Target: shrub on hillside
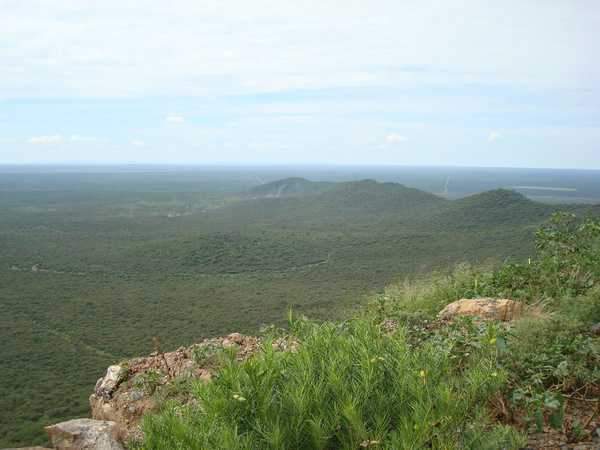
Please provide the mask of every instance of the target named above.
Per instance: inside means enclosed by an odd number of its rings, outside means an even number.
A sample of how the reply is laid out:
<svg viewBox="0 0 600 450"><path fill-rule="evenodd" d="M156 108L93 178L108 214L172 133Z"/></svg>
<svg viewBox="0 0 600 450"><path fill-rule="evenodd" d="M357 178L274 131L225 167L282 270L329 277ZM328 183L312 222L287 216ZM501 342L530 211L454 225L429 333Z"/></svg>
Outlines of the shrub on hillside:
<svg viewBox="0 0 600 450"><path fill-rule="evenodd" d="M296 352L275 352L268 341L261 355L240 364L232 360L227 361L216 380L208 384L195 383L196 405L186 406L174 403L167 405L160 415L146 417L144 424L146 438L143 449L185 448L256 449L352 449L373 447L382 449L425 448L470 448L475 449L518 448L521 439L513 429L502 427L490 427L485 412L486 399L503 386L506 375L497 365L495 346L487 344L485 339L466 356L459 358L451 351L457 338L449 336L444 349L436 341L423 342L417 351L407 342L405 329L401 328L387 335L376 322L367 317L337 324L329 323L317 324L304 320L295 321L292 328L295 335L302 343Z"/></svg>

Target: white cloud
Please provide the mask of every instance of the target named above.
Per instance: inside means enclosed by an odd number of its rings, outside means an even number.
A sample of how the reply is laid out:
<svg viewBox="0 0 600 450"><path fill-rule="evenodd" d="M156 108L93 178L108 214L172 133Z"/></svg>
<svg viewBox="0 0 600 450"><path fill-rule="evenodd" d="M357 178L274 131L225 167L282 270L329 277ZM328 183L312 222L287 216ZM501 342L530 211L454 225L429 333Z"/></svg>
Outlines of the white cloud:
<svg viewBox="0 0 600 450"><path fill-rule="evenodd" d="M135 140L131 140L130 143L132 146L141 147L145 146L145 142L143 140L137 139L133 139Z"/></svg>
<svg viewBox="0 0 600 450"><path fill-rule="evenodd" d="M69 141L69 142L76 143L101 143L106 142L109 140L105 138L96 137L92 136L84 136L75 134L70 136Z"/></svg>
<svg viewBox="0 0 600 450"><path fill-rule="evenodd" d="M175 114L170 114L165 117L165 122L169 124L180 124L185 122L185 118L181 115Z"/></svg>
<svg viewBox="0 0 600 450"><path fill-rule="evenodd" d="M500 132L493 130L491 131L490 132L488 138L488 142L493 142L497 140L502 137L502 134Z"/></svg>
<svg viewBox="0 0 600 450"><path fill-rule="evenodd" d="M391 84L409 87L437 72L434 83L466 83L465 76L514 82L574 84L585 78L589 86L596 86L600 65L588 57L594 50L592 42L600 21L597 6L578 7L569 2L550 2L542 8L534 1L479 2L475 0L404 2L381 0L371 2L349 1L339 8L340 0L307 0L302 2L262 0L225 0L218 2L179 1L176 8L156 0L106 0L102 2L76 2L70 0L3 1L0 25L2 33L0 91L15 96L32 96L105 97L139 95L211 95L277 89ZM392 60L425 71L394 71ZM579 26L576 34L565 23L566 18ZM454 21L447 20L457 9L464 12ZM462 78L452 77L448 70ZM327 32L332 38L323 39Z"/></svg>
<svg viewBox="0 0 600 450"><path fill-rule="evenodd" d="M106 138L97 137L93 136L86 136L75 134L65 137L59 134L55 134L53 135L48 135L32 136L26 139L26 143L36 145L58 144L67 143L80 144L85 143L89 144L98 143L104 143L110 140Z"/></svg>
<svg viewBox="0 0 600 450"><path fill-rule="evenodd" d="M392 145L402 143L402 142L406 142L408 139L404 136L397 133L389 133L386 137L385 139L387 144Z"/></svg>
<svg viewBox="0 0 600 450"><path fill-rule="evenodd" d="M63 140L61 135L45 135L41 136L35 136L29 137L26 141L28 144L39 145L55 144L59 143Z"/></svg>

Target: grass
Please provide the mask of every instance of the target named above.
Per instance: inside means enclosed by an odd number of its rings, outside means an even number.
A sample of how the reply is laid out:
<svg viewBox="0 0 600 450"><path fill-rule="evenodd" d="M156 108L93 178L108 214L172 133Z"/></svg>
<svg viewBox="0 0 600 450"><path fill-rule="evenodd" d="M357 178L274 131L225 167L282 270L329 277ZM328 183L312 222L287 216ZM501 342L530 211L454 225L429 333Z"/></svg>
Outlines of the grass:
<svg viewBox="0 0 600 450"><path fill-rule="evenodd" d="M400 328L390 335L383 331L374 318L350 320L346 322L317 324L302 319L291 322L292 335L302 343L296 352L275 352L267 339L260 356L241 364L227 360L215 381L208 384L194 382L193 391L199 406L183 406L177 403L167 404L160 416L147 416L144 428L147 437L143 445L144 449L197 449L208 448L231 449L352 449L371 447L392 449L451 448L493 449L502 448L518 448L523 439L514 430L500 426L490 426L486 417L485 400L503 385L507 374L498 366L496 347L482 344L479 349L458 363L451 352L441 351L434 342L427 342L415 350L407 338L405 329Z"/></svg>
<svg viewBox="0 0 600 450"><path fill-rule="evenodd" d="M584 387L600 393L600 341L586 332L590 323L600 317L600 292L595 261L600 251L598 221L577 222L572 216L558 214L537 234L537 257L523 265L507 264L497 270L477 270L463 266L449 276L439 276L427 282L398 284L377 297L348 321L316 323L303 318L291 319L286 335L300 344L296 351L275 352L269 338L264 341L262 352L241 364L225 353L216 379L208 384L192 380L187 387L194 401L165 401L161 412L144 417L145 440L133 446L146 450L177 449L353 449L364 448L399 449L517 449L525 445L525 433L532 429L542 431L545 426L564 428L565 396L581 392ZM508 324L497 322L478 323L467 317L448 324L433 321L435 314L446 304L459 298L520 292L527 287L531 290L522 298L540 311ZM571 426L576 439L585 439L587 431L578 424ZM503 405L504 418L493 406L496 401ZM557 290L556 277L563 277L562 290ZM572 251L567 251L568 243L578 243Z"/></svg>
<svg viewBox="0 0 600 450"><path fill-rule="evenodd" d="M89 393L107 365L119 359L151 353L153 337L158 336L166 350L235 331L253 334L264 324L283 324L289 307L316 320L345 318L351 309L399 278L414 278L435 270L443 272L463 260L478 265L490 259L497 265L505 258L524 259L535 249L530 238L539 225L556 207L529 202L514 193L499 191L458 202L448 201L400 185L369 182L333 183L327 191L307 197L243 200L239 194L258 182L254 176L175 172L171 173L3 175L0 181L0 333L0 359L11 363L0 374L0 448L47 443L42 426L87 414ZM432 292L426 309L424 291L414 307L404 300L403 315L435 315L436 308L463 289L458 285L442 295L440 290ZM494 281L480 277L480 284L469 292L481 292ZM593 214L598 208L571 205L570 209ZM30 271L35 264L43 270Z"/></svg>

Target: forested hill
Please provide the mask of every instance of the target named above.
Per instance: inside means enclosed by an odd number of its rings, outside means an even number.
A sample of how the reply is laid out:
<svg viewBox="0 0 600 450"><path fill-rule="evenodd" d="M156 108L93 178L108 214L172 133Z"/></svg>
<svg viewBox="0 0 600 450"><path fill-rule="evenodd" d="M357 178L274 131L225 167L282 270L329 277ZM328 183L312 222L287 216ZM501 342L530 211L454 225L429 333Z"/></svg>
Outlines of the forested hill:
<svg viewBox="0 0 600 450"><path fill-rule="evenodd" d="M417 226L424 230L444 228L450 230L470 229L485 227L512 226L537 224L553 212L558 210L574 212L586 216L600 213L600 205L552 205L531 200L516 191L504 189L492 190L455 200L448 200L436 195L396 183L383 183L368 179L349 182L315 182L302 178L288 178L260 185L245 192L240 196L245 202L234 202L227 205L225 214L229 216L242 213L265 223L275 220L304 225L317 222L321 225L354 219L357 223L386 221L391 224L395 222L408 226Z"/></svg>
<svg viewBox="0 0 600 450"><path fill-rule="evenodd" d="M235 178L224 181L181 174L142 174L93 177L31 174L26 177L5 177L0 184L0 296L2 303L0 360L12 363L0 373L0 448L43 442L42 425L86 414L88 392L107 365L123 357L151 353L155 336L166 350L232 331L254 333L264 324L282 324L289 307L316 319L337 317L394 281L420 277L433 271L448 271L458 263L490 264L527 258L531 254L534 231L556 210L565 210L583 216L600 215L599 206L540 204L507 190L492 191L453 201L400 184L364 180L345 182L316 182L294 177L254 187Z"/></svg>

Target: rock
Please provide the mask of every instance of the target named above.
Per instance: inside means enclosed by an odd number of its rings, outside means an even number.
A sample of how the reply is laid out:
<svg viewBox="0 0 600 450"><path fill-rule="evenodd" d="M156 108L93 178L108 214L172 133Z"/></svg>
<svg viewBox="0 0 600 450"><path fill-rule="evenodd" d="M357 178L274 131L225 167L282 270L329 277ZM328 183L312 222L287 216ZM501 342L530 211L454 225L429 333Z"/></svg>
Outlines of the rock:
<svg viewBox="0 0 600 450"><path fill-rule="evenodd" d="M590 327L590 332L595 335L598 336L600 336L600 322L598 323L596 323Z"/></svg>
<svg viewBox="0 0 600 450"><path fill-rule="evenodd" d="M233 342L240 345L244 342L244 338L241 334L236 332L237 333L232 333L227 336L228 339Z"/></svg>
<svg viewBox="0 0 600 450"><path fill-rule="evenodd" d="M104 377L98 380L95 391L97 396L101 396L105 398L110 398L112 394L116 389L125 376L126 371L122 367L118 365L109 366Z"/></svg>
<svg viewBox="0 0 600 450"><path fill-rule="evenodd" d="M44 447L34 446L36 447L29 447L11 448L7 448L1 450L54 450Z"/></svg>
<svg viewBox="0 0 600 450"><path fill-rule="evenodd" d="M473 299L461 299L446 306L438 315L439 319L449 320L459 316L474 316L483 319L509 321L522 314L525 310L525 305L520 302L508 299L478 298Z"/></svg>
<svg viewBox="0 0 600 450"><path fill-rule="evenodd" d="M243 361L260 351L260 339L252 336L247 336L237 333L233 333L225 337L219 337L206 339L189 347L181 347L171 352L152 352L150 356L130 359L126 364L127 370L117 371L118 366L111 366L104 377L99 380L95 391L89 398L92 419L116 422L123 439L137 441L143 438L140 423L143 414L154 411L159 407L156 396L146 393L136 380L142 380L150 374L160 376L156 389L161 390L175 379L196 378L206 383L211 381L215 373L215 362L211 356L224 347L230 346L235 352L236 360ZM182 396L177 399L185 404L196 401L190 396ZM199 359L193 356L199 351L207 356Z"/></svg>
<svg viewBox="0 0 600 450"><path fill-rule="evenodd" d="M45 427L45 429L56 450L125 450L119 439L119 432L116 423L107 421L102 421L90 419L76 419Z"/></svg>

